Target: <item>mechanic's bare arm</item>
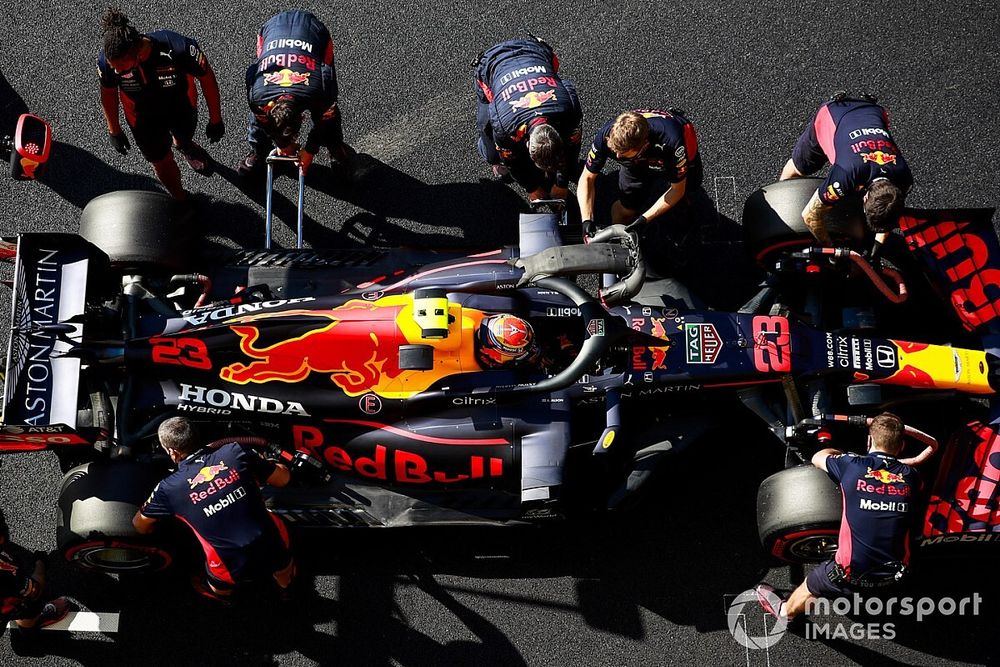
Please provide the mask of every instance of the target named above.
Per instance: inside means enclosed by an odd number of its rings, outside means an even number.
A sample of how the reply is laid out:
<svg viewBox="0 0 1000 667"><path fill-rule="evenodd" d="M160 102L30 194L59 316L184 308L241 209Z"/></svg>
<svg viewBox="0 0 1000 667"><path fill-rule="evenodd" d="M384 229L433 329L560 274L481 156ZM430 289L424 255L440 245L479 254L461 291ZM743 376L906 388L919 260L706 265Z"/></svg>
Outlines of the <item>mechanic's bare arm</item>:
<svg viewBox="0 0 1000 667"><path fill-rule="evenodd" d="M828 472L826 461L828 457L833 456L840 455L844 452L833 448L825 448L815 453L812 458L811 461L814 466L826 472Z"/></svg>
<svg viewBox="0 0 1000 667"><path fill-rule="evenodd" d="M267 479L266 483L271 486L278 487L282 487L287 485L291 478L290 470L284 465L279 463L275 465L275 469Z"/></svg>
<svg viewBox="0 0 1000 667"><path fill-rule="evenodd" d="M668 211L682 199L686 191L686 178L679 182L671 184L668 190L642 215L646 220L650 221Z"/></svg>
<svg viewBox="0 0 1000 667"><path fill-rule="evenodd" d="M594 210L594 205L596 194L596 186L597 174L585 168L584 168L578 182L577 193L578 202L582 220L593 220Z"/></svg>
<svg viewBox="0 0 1000 667"><path fill-rule="evenodd" d="M779 177L779 181L787 180L805 176L797 170L791 157L785 164Z"/></svg>
<svg viewBox="0 0 1000 667"><path fill-rule="evenodd" d="M122 129L119 117L119 100L117 87L108 88L110 87L100 86L101 96L100 98L102 110L104 114L109 134L118 135L122 133Z"/></svg>
<svg viewBox="0 0 1000 667"><path fill-rule="evenodd" d="M833 242L831 237L828 232L824 220L824 215L831 207L825 204L820 200L818 191L815 191L801 214L805 224L820 244L824 246L832 246Z"/></svg>
<svg viewBox="0 0 1000 667"><path fill-rule="evenodd" d="M917 440L926 445L925 449L916 456L898 460L905 465L914 466L921 464L934 454L938 447L938 443L935 438L915 428L907 427L905 430L905 434Z"/></svg>
<svg viewBox="0 0 1000 667"><path fill-rule="evenodd" d="M157 519L148 517L142 514L141 511L137 511L132 520L133 526L138 533L143 534L150 534L154 529Z"/></svg>
<svg viewBox="0 0 1000 667"><path fill-rule="evenodd" d="M205 99L209 114L209 123L222 123L221 101L219 88L216 76L210 64L206 60L205 65L205 74L198 78Z"/></svg>

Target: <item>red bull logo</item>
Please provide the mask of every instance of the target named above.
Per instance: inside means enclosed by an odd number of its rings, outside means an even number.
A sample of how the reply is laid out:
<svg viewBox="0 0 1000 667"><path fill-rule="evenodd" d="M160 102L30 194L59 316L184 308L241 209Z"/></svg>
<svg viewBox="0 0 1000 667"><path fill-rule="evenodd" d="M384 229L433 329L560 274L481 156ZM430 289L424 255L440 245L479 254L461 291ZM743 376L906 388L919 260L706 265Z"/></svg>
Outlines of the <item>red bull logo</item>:
<svg viewBox="0 0 1000 667"><path fill-rule="evenodd" d="M533 109L556 99L556 91L554 89L546 91L532 91L527 93L519 98L510 101L511 107L515 109Z"/></svg>
<svg viewBox="0 0 1000 667"><path fill-rule="evenodd" d="M264 73L263 76L266 85L277 85L281 87L289 87L293 85L308 84L310 72L297 72L287 68L274 72Z"/></svg>
<svg viewBox="0 0 1000 667"><path fill-rule="evenodd" d="M882 151L872 151L874 152L862 153L860 154L864 162L873 162L881 166L888 164L895 164L897 156L893 154L886 153Z"/></svg>
<svg viewBox="0 0 1000 667"><path fill-rule="evenodd" d="M892 473L885 469L873 469L869 467L865 476L866 479L874 479L884 484L895 484L904 483L905 481L902 474Z"/></svg>
<svg viewBox="0 0 1000 667"><path fill-rule="evenodd" d="M394 319L400 308L383 306L361 300L355 300L328 311L295 310L236 318L236 322L265 322L277 328L282 317L303 316L328 319L329 323L318 327L298 336L267 345L261 344L262 328L259 324L248 325L234 324L230 328L240 338L239 350L253 361L249 363L235 363L220 369L220 378L238 384L277 382L295 383L304 380L313 372L329 375L332 382L350 396L359 396L375 389L383 379L395 378L402 372L398 365L399 333Z"/></svg>
<svg viewBox="0 0 1000 667"><path fill-rule="evenodd" d="M664 339L668 338L663 324L666 318L651 318L651 322L652 326L651 335L657 338Z"/></svg>
<svg viewBox="0 0 1000 667"><path fill-rule="evenodd" d="M229 468L221 460L219 464L202 467L194 477L186 479L190 488L193 489L202 484L209 483Z"/></svg>

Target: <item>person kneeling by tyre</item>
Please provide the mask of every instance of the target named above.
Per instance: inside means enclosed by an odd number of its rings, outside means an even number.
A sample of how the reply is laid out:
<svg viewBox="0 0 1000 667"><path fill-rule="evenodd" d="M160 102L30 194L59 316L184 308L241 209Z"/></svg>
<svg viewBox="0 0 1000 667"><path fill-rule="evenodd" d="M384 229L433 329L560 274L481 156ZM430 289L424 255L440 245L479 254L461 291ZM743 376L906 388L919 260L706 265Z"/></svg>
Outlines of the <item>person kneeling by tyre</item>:
<svg viewBox="0 0 1000 667"><path fill-rule="evenodd" d="M238 584L272 576L283 594L287 592L296 571L290 550L287 530L281 519L267 510L259 485L285 486L290 480L290 470L282 464L266 460L244 445L232 443L213 449L201 446L193 424L185 417L174 417L164 421L157 430L160 443L178 469L159 483L133 518L134 529L143 534L152 532L158 520L176 517L191 528L203 548L206 559L206 579L197 577L192 581L197 591L209 598L223 601L228 600Z"/></svg>
<svg viewBox="0 0 1000 667"><path fill-rule="evenodd" d="M910 510L913 495L920 487L920 477L914 468L933 453L934 447L929 447L916 457L901 460L897 457L903 446L904 425L900 418L890 413L882 413L870 421L866 455L847 453L831 448L821 449L812 458L813 465L824 471L841 487L844 509L837 551L834 558L817 566L786 600L774 603L778 598L773 587L763 583L756 588L759 603L766 612L780 619L793 620L806 611L810 600L819 597L833 599L897 585L907 575L910 558Z"/></svg>
<svg viewBox="0 0 1000 667"><path fill-rule="evenodd" d="M6 628L9 620L15 620L15 627L11 635L11 643L36 639L39 630L63 620L75 607L63 596L44 603L42 596L46 583L46 556L41 552L31 553L10 540L8 527L2 511L0 509L0 634Z"/></svg>

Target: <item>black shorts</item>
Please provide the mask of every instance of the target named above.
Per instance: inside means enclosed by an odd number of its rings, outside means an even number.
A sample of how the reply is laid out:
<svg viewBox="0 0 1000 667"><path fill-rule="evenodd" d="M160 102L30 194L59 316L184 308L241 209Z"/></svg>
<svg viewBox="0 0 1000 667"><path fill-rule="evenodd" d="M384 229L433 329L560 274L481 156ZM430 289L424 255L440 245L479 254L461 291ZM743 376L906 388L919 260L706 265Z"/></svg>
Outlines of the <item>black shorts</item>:
<svg viewBox="0 0 1000 667"><path fill-rule="evenodd" d="M656 198L662 196L672 184L664 172L653 171L644 166L622 166L619 171L619 188L621 195L619 199L623 207L627 209L642 212L650 206ZM686 178L686 188L700 187L702 183L703 173L700 151L691 162Z"/></svg>
<svg viewBox="0 0 1000 667"><path fill-rule="evenodd" d="M814 116L798 139L792 152L792 162L798 172L804 176L813 174L820 170L828 161L827 157L819 143L816 132L816 114Z"/></svg>
<svg viewBox="0 0 1000 667"><path fill-rule="evenodd" d="M288 533L283 521L275 515L269 515L277 528L278 537L271 531L264 531L261 537L240 550L237 558L230 559L226 564L232 582L221 579L215 574L207 562L206 573L208 581L218 590L231 590L241 583L255 581L270 581L275 573L288 567L292 560Z"/></svg>
<svg viewBox="0 0 1000 667"><path fill-rule="evenodd" d="M882 573L863 577L860 581L852 582L843 577L842 569L832 559L822 563L810 572L806 579L807 590L816 597L833 598L849 596L855 593L870 593L883 589L891 588L898 585L902 577L898 579L882 571Z"/></svg>
<svg viewBox="0 0 1000 667"><path fill-rule="evenodd" d="M156 162L164 159L170 152L174 138L180 146L189 143L193 138L197 125L197 110L192 107L176 107L168 111L137 114L136 122L131 128L135 144L147 161Z"/></svg>

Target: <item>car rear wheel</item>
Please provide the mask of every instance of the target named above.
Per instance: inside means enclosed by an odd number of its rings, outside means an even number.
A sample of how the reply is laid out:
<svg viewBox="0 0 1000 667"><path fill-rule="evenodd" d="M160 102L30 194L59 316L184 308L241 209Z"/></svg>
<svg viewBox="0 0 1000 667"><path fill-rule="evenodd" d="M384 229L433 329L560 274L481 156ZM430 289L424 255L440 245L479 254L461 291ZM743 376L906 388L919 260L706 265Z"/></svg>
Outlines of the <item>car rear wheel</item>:
<svg viewBox="0 0 1000 667"><path fill-rule="evenodd" d="M779 560L795 563L813 563L829 559L836 551L842 512L842 501L839 489L823 471L810 465L803 465L781 471L765 479L760 485L757 502L758 531L762 545L767 552Z"/></svg>
<svg viewBox="0 0 1000 667"><path fill-rule="evenodd" d="M761 188L749 196L744 206L742 222L746 250L760 263L765 265L783 251L814 243L814 238L802 219L802 211L823 180L816 178L799 178L774 183ZM860 198L852 197L839 202L830 212L826 219L828 230L832 236L859 239L865 236L864 216L860 206Z"/></svg>
<svg viewBox="0 0 1000 667"><path fill-rule="evenodd" d="M108 255L114 268L142 272L152 267L182 272L190 259L191 211L167 195L157 192L132 190L112 192L96 197L88 203L81 214L80 235L95 245Z"/></svg>
<svg viewBox="0 0 1000 667"><path fill-rule="evenodd" d="M91 569L114 573L159 571L167 567L172 561L171 552L151 537L139 535L132 526L132 517L157 483L159 476L153 467L130 461L97 460L74 468L65 475L60 491L58 506L57 545L64 558L71 563Z"/></svg>

